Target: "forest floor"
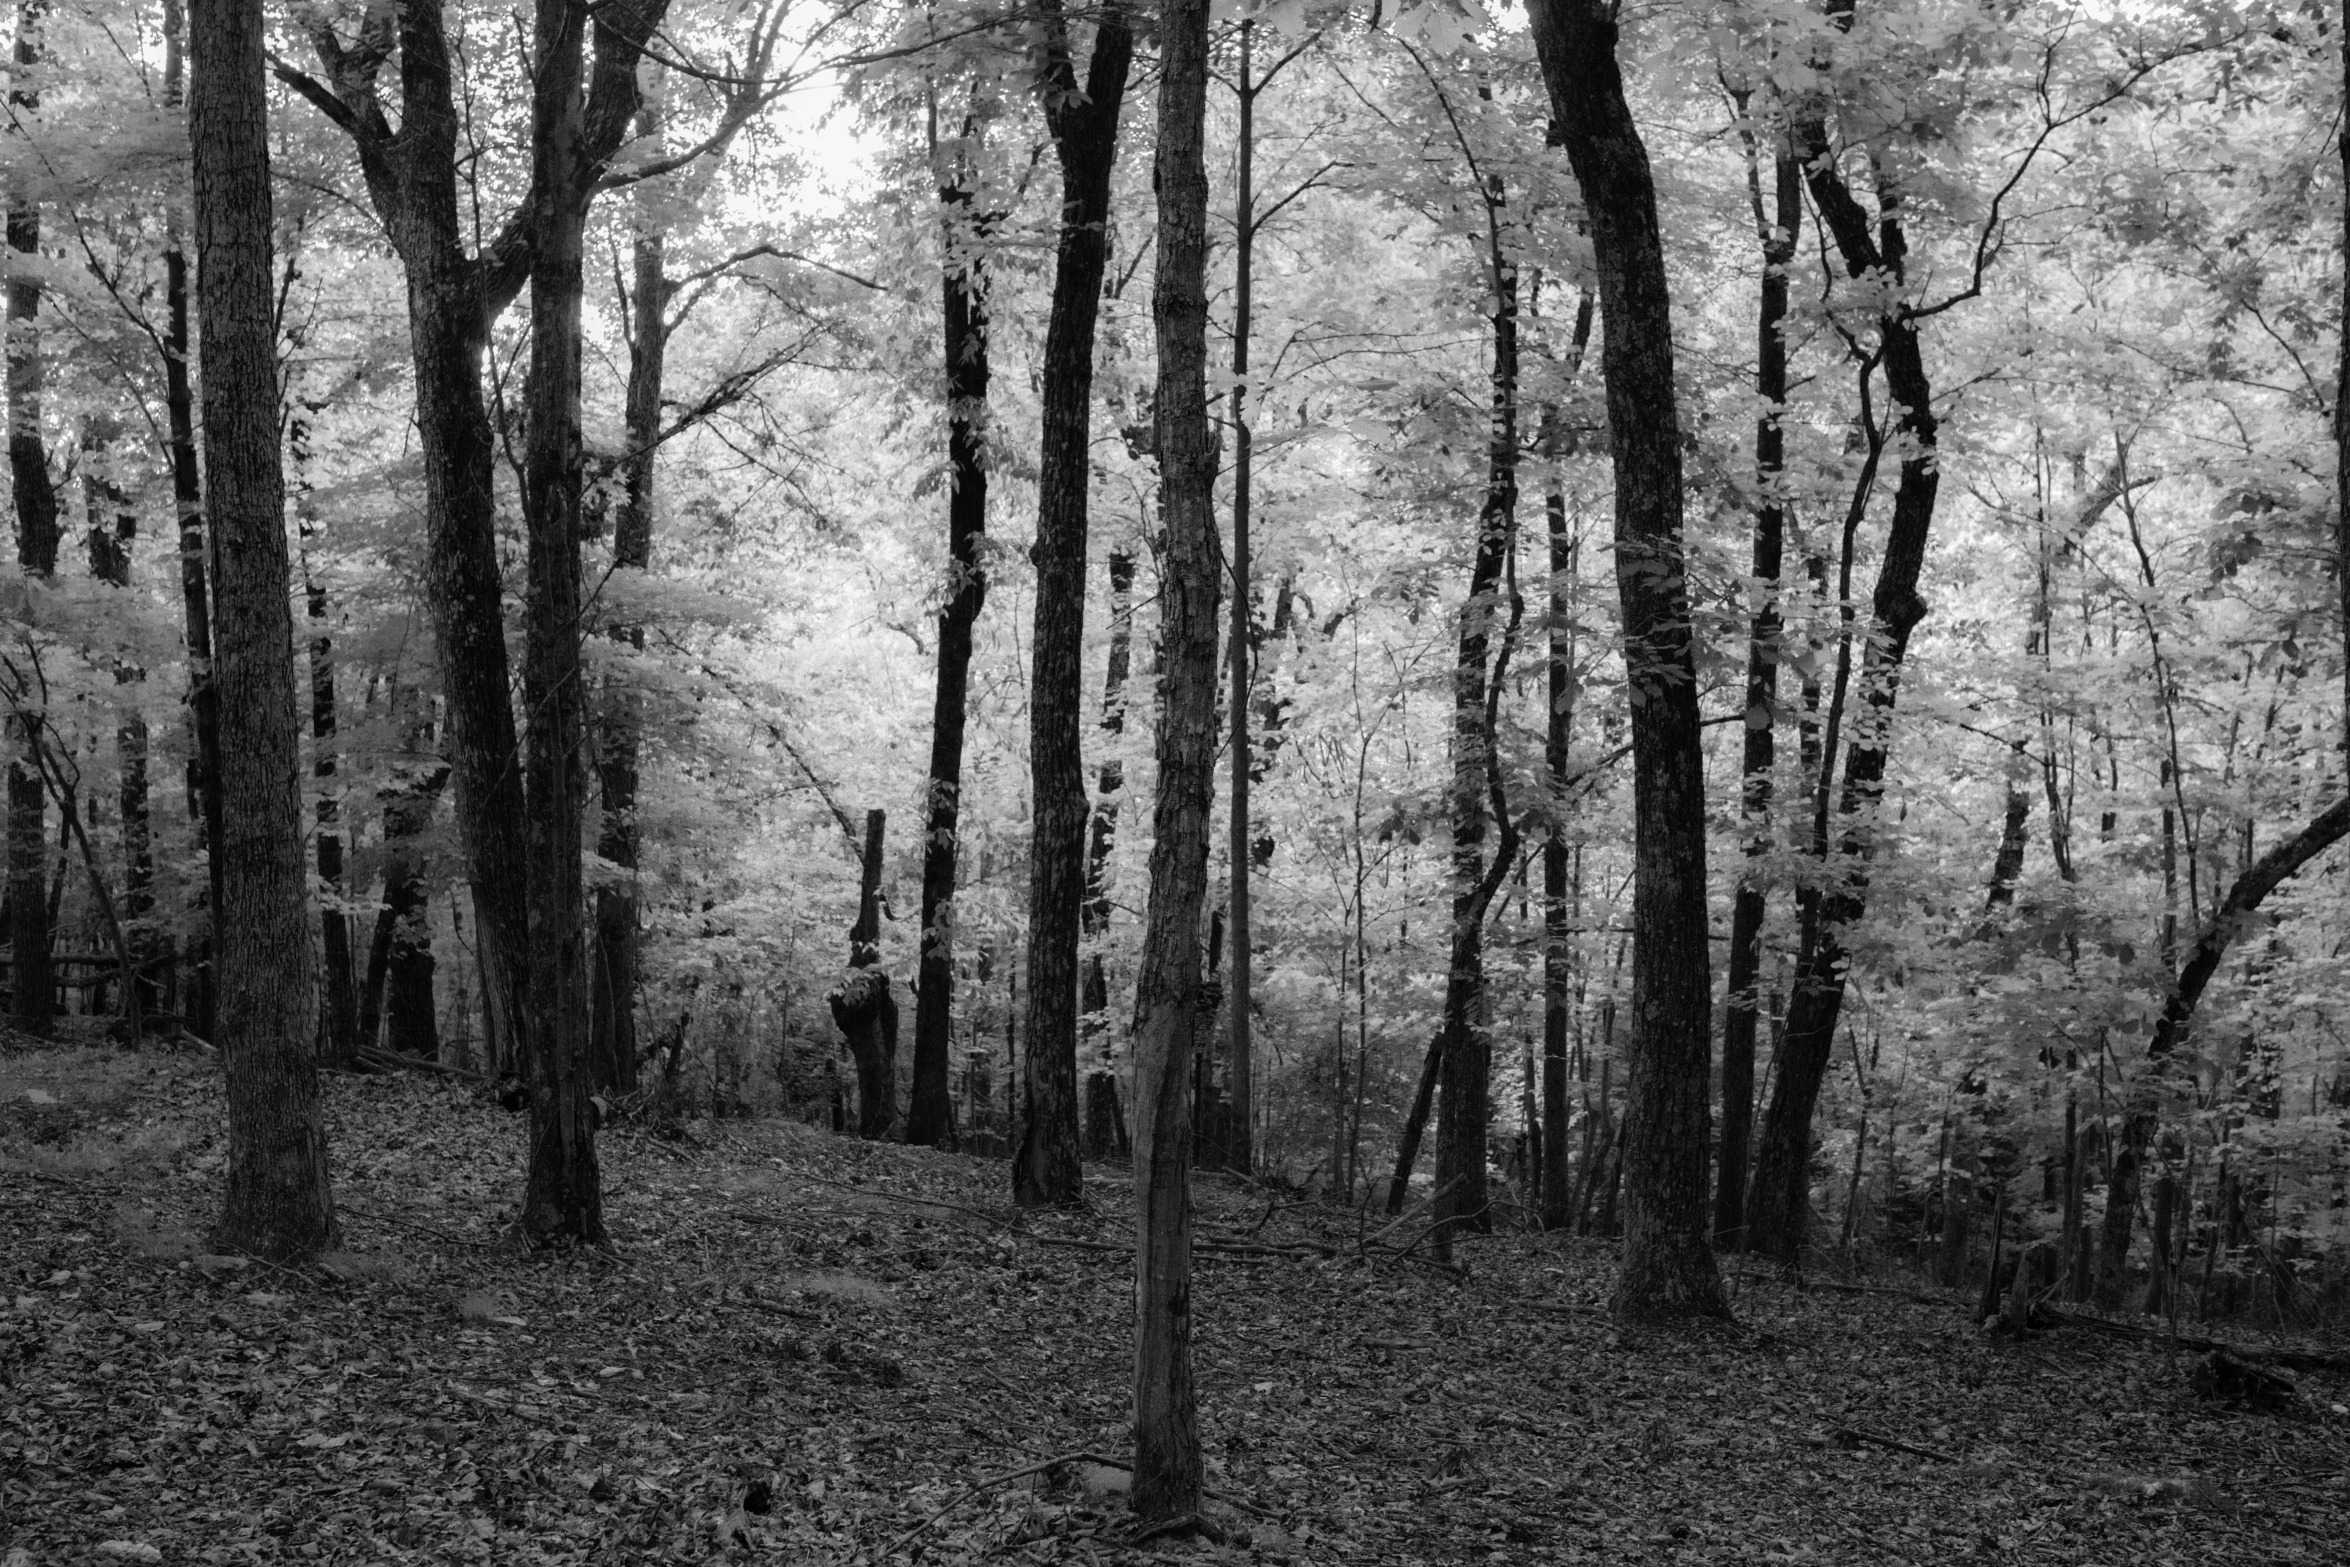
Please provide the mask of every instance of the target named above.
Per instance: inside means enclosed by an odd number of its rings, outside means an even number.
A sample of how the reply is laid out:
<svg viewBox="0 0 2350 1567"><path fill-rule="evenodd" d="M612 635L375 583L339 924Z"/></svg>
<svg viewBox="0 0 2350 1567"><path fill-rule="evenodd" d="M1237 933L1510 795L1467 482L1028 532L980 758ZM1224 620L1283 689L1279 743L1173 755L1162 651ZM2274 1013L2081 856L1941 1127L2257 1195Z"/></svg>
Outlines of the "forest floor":
<svg viewBox="0 0 2350 1567"><path fill-rule="evenodd" d="M2196 1399L2183 1353L2070 1328L2007 1345L1977 1335L1959 1298L1899 1287L1878 1295L1742 1281L1733 1328L1632 1336L1604 1318L1608 1246L1515 1233L1467 1245L1468 1278L1358 1249L1355 1215L1279 1206L1225 1177L1200 1180L1199 1231L1271 1249L1203 1254L1194 1273L1200 1416L1224 1539L1129 1541L1122 1497L1130 1299L1123 1173L1090 1175L1088 1213L1017 1215L998 1163L835 1138L779 1121L694 1122L682 1142L624 1130L601 1139L612 1254L551 1260L516 1257L498 1244L520 1182L521 1122L446 1079L333 1076L327 1092L336 1195L349 1249L298 1272L203 1251L223 1164L221 1095L211 1059L79 1047L0 1050L0 1565L96 1562L1134 1562L1160 1558L1239 1562L2340 1563L2350 1514L2350 1380L2309 1372L2290 1411L2250 1414Z"/></svg>

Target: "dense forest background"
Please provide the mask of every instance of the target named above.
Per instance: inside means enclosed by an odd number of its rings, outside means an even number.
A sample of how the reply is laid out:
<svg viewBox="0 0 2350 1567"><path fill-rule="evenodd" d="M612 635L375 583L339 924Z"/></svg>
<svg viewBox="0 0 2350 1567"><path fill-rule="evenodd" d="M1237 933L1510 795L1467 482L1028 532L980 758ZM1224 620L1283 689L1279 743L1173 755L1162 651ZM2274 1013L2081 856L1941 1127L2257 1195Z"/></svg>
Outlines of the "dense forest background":
<svg viewBox="0 0 2350 1567"><path fill-rule="evenodd" d="M320 1058L527 1078L536 1003L512 1004L521 898L484 857L500 823L567 821L573 861L599 1116L768 1112L1007 1155L1039 1201L1068 1193L1039 1136L1114 1158L1129 1144L1171 544L1159 501L1152 140L1161 87L1156 15L1043 7L677 3L648 30L593 24L572 206L548 197L527 37L500 7L305 5L270 18L275 332ZM2343 585L2338 556L2343 56L2338 18L2301 5L1996 6L1896 0L1627 7L1618 52L1655 173L1680 424L1687 626L1703 746L1715 1239L1772 1251L1932 1247L1953 1273L1997 1228L2076 1298L2286 1312L2341 1298L2350 1143L2343 939ZM1351 1204L1395 1200L1430 1115L1470 1117L1435 1158L1450 1221L1616 1230L1622 1198L1634 844L1633 719L1663 693L1626 675L1618 574L1649 569L1617 549L1592 226L1523 22L1455 6L1277 4L1215 10L1206 107L1208 368L1226 601L1196 1087L1200 1155ZM198 488L180 11L26 0L8 73L8 424L19 569L5 578L11 988L19 1028L86 1011L169 1037L213 1034L218 751L206 752L205 501ZM558 208L576 218L577 450L538 400ZM578 520L566 567L539 521L568 471ZM471 379L480 425L432 432ZM610 72L637 101L598 119ZM1082 305L1093 350L1054 336Z"/></svg>

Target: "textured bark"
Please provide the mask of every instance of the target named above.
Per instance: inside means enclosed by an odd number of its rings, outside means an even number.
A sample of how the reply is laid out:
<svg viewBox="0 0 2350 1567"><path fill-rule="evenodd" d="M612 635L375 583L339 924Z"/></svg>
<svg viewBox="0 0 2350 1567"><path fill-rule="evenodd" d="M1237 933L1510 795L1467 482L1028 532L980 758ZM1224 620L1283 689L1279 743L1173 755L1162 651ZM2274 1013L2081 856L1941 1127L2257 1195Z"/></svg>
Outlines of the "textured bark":
<svg viewBox="0 0 2350 1567"><path fill-rule="evenodd" d="M1100 946L1109 926L1108 860L1115 841L1123 784L1122 760L1111 754L1101 761L1086 855L1086 898L1081 911L1081 937L1086 942L1081 1021L1089 1047L1100 1062L1087 1086L1088 1153L1098 1157L1094 1107L1098 1103L1116 1104L1118 1091L1107 1037L1109 998L1105 962ZM1111 632L1106 665L1101 732L1114 738L1124 731L1126 708L1125 690L1131 667L1133 591L1136 561L1131 551L1113 549L1109 558ZM1120 1113L1117 1154L1124 1157L1131 1151Z"/></svg>
<svg viewBox="0 0 2350 1567"><path fill-rule="evenodd" d="M41 289L20 258L38 257L41 235L40 209L14 187L8 193L6 237L9 254L5 331L8 446L19 564L28 578L47 580L55 574L60 538L59 505L50 473L42 425L45 366L38 324ZM51 967L44 791L34 749L39 745L41 693L28 688L9 726L12 744L8 768L8 900L11 947L12 1017L18 1030L47 1034L57 1001ZM19 0L13 59L20 72L39 65L46 5L39 0ZM9 92L12 118L38 110L38 96L19 84Z"/></svg>
<svg viewBox="0 0 2350 1567"><path fill-rule="evenodd" d="M1612 12L1601 0L1533 0L1528 9L1555 121L1586 203L1596 263L1615 488L1616 570L1631 707L1635 827L1630 1035L1622 1167L1626 1208L1624 1248L1612 1309L1624 1321L1653 1321L1726 1312L1708 1239L1707 1183L1710 993L1706 919L1705 800L1690 616L1682 548L1682 475L1669 303L1650 164L1623 92Z"/></svg>
<svg viewBox="0 0 2350 1567"><path fill-rule="evenodd" d="M649 570L667 341L672 327L666 314L673 289L665 277L666 241L659 214L641 202L633 236L628 379L624 403L623 491L614 524L614 570ZM635 1011L639 969L639 900L633 881L596 888L589 1053L592 1079L597 1088L626 1093L638 1087L638 1047ZM597 854L612 865L633 871L640 863L641 844L637 819L642 727L638 697L625 687L606 691L599 736L598 771L601 810ZM639 138L659 146L661 104L656 96L639 112ZM645 638L641 626L614 624L609 635L630 648L641 649Z"/></svg>
<svg viewBox="0 0 2350 1567"><path fill-rule="evenodd" d="M312 775L317 786L315 863L322 896L320 918L323 971L319 1031L320 1057L327 1064L348 1067L355 1062L360 1044L350 916L345 906L345 860L339 797L336 789L338 716L333 641L328 632L329 602L325 584L311 572L308 553L318 527L306 471L310 456L308 411L296 406L287 414L288 452L294 466L297 524L303 550L302 566L306 616L312 627L307 649L313 748Z"/></svg>
<svg viewBox="0 0 2350 1567"><path fill-rule="evenodd" d="M583 0L538 0L535 24L532 187L538 210L529 276L530 346L522 483L528 545L524 689L527 754L526 888L527 1002L521 1035L530 1091L530 1152L519 1232L533 1248L605 1244L589 1060L588 922L582 864L586 771L586 711L581 632L581 372L585 226L594 175L586 144L586 5Z"/></svg>
<svg viewBox="0 0 2350 1567"><path fill-rule="evenodd" d="M989 375L986 281L975 235L957 235L956 225L970 221L973 191L958 178L948 179L940 191L947 249L941 284L950 481L948 528L950 590L939 615L936 678L923 857L921 931L908 1142L951 1146L956 1135L949 1088L954 980L954 897L958 878L960 794L974 625L983 607L986 584L981 556L986 524L987 478L984 451Z"/></svg>
<svg viewBox="0 0 2350 1567"><path fill-rule="evenodd" d="M859 910L850 932L848 973L827 998L833 1018L847 1042L856 1065L859 1087L858 1132L872 1140L886 1136L897 1120L895 1062L897 1046L898 1012L887 974L878 967L881 908L880 888L886 815L881 810L868 811L862 851Z"/></svg>
<svg viewBox="0 0 2350 1567"><path fill-rule="evenodd" d="M1101 11L1083 96L1078 96L1057 5L1048 12L1052 38L1044 91L1046 115L1062 171L1063 205L1042 374L1043 397L1037 533L1032 555L1037 577L1032 651L1030 761L1033 794L1026 1059L1021 1137L1013 1166L1014 1199L1024 1206L1076 1204L1083 1199L1076 1058L1079 948L1087 818L1080 734L1081 673L1094 343L1108 249L1107 223L1118 114L1131 60L1132 39L1124 7L1112 3Z"/></svg>
<svg viewBox="0 0 2350 1567"><path fill-rule="evenodd" d="M1138 983L1136 1147L1137 1255L1134 1381L1135 1462L1131 1506L1145 1523L1172 1521L1199 1509L1202 1468L1191 1359L1188 1067L1199 988L1198 928L1205 890L1214 751L1219 562L1213 506L1216 456L1205 396L1207 184L1203 149L1209 30L1207 0L1170 0L1160 13L1162 77L1156 162L1158 218L1154 311L1158 366L1154 408L1167 546L1162 595L1163 680L1155 746L1158 774L1147 920Z"/></svg>
<svg viewBox="0 0 2350 1567"><path fill-rule="evenodd" d="M1564 1229L1571 1219L1567 1129L1569 1122L1569 1037L1572 973L1570 854L1565 818L1571 747L1576 650L1572 594L1579 567L1579 539L1571 529L1565 493L1555 465L1544 501L1549 552L1548 642L1545 766L1552 821L1544 843L1544 1050L1542 1093L1544 1137L1540 1173L1540 1218L1545 1229ZM1571 342L1571 371L1580 372L1593 322L1595 301L1588 289L1579 298ZM1543 409L1540 449L1554 465L1566 454L1568 439L1560 431L1557 407Z"/></svg>
<svg viewBox="0 0 2350 1567"><path fill-rule="evenodd" d="M202 349L204 460L217 538L217 670L222 708L223 901L218 911L219 1041L227 1082L229 1145L225 1199L212 1246L281 1260L333 1247L337 1240L312 1030L315 991L300 813L298 720L279 431L263 14L261 0L207 0L190 16L190 127Z"/></svg>
<svg viewBox="0 0 2350 1567"><path fill-rule="evenodd" d="M1807 1224L1811 1120L1833 1047L1850 965L1841 934L1866 913L1872 808L1882 791L1900 674L1910 636L1928 609L1918 590L1938 492L1937 418L1915 321L1903 291L1907 242L1896 199L1881 191L1874 223L1844 181L1823 119L1798 118L1791 132L1814 202L1849 276L1882 290L1878 337L1887 386L1897 408L1893 444L1903 455L1871 609L1874 625L1863 663L1866 712L1856 723L1845 755L1839 811L1843 822L1827 887L1819 899L1798 961L1784 1036L1775 1057L1772 1094L1763 1124L1746 1216L1749 1248L1787 1261L1797 1256Z"/></svg>
<svg viewBox="0 0 2350 1567"><path fill-rule="evenodd" d="M1785 527L1783 410L1789 386L1784 330L1789 287L1787 270L1795 254L1802 216L1801 170L1784 148L1773 159L1773 197L1767 213L1762 202L1758 159L1750 143L1749 180L1764 264L1757 311L1757 395L1764 408L1757 421L1755 458L1757 497L1750 563L1757 596L1750 627L1741 772L1741 811L1746 861L1733 902L1721 1068L1721 1123L1713 1218L1716 1245L1733 1251L1743 1247L1746 1180L1753 1106L1755 1046L1764 901L1760 866L1770 847L1769 814L1775 753L1777 677L1783 621L1779 597Z"/></svg>

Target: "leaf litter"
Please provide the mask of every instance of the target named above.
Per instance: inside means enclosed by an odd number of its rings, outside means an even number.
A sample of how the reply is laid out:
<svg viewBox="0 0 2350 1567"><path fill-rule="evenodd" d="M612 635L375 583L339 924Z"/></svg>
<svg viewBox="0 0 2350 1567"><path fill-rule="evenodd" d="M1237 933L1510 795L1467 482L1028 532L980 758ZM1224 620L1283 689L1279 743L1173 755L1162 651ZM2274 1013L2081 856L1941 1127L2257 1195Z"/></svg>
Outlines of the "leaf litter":
<svg viewBox="0 0 2350 1567"><path fill-rule="evenodd" d="M1622 1332L1603 1316L1612 1250L1601 1243L1511 1234L1469 1243L1465 1280L1358 1249L1359 1216L1273 1203L1223 1176L1196 1182L1203 1250L1195 1270L1195 1351L1213 1535L1135 1543L1124 1505L1131 1235L1124 1175L1094 1171L1084 1213L1024 1214L1009 1206L1000 1165L763 1122L697 1123L682 1144L625 1129L602 1140L612 1254L524 1259L499 1241L520 1181L518 1122L444 1080L331 1077L327 1103L345 1248L298 1272L204 1250L222 1159L219 1088L203 1060L58 1055L0 1133L0 1567L77 1562L1108 1562L1187 1557L1220 1562L2334 1563L2350 1499L2350 1389L2338 1373L2306 1373L2294 1408L2257 1414L2198 1399L2162 1345L2065 1330L2006 1345L1973 1333L1957 1296L1838 1294L1748 1275L1734 1326L1671 1335ZM70 1139L24 1122L64 1112Z"/></svg>

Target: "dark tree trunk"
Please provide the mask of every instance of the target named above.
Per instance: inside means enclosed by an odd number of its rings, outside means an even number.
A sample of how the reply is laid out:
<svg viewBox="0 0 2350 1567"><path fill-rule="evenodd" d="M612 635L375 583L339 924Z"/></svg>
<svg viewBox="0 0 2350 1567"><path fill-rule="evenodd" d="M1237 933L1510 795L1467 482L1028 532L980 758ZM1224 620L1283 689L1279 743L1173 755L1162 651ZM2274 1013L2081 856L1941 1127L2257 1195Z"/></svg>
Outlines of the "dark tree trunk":
<svg viewBox="0 0 2350 1567"><path fill-rule="evenodd" d="M1903 455L1872 605L1874 627L1863 662L1863 688L1869 710L1846 749L1839 811L1844 820L1826 890L1817 901L1797 965L1787 1024L1775 1060L1772 1092L1760 1139L1747 1216L1749 1248L1790 1261L1802 1246L1807 1218L1811 1119L1832 1051L1850 966L1840 933L1861 919L1867 903L1869 816L1885 777L1899 677L1910 636L1928 608L1918 592L1938 492L1937 417L1915 322L1903 293L1906 234L1890 203L1882 201L1874 224L1843 180L1824 120L1814 117L1796 121L1791 132L1815 204L1850 277L1887 280L1878 326L1888 390L1898 409L1894 439Z"/></svg>
<svg viewBox="0 0 2350 1567"><path fill-rule="evenodd" d="M1118 1091L1108 1034L1109 992L1101 945L1109 925L1108 860L1115 841L1123 780L1122 759L1110 754L1100 764L1096 802L1091 819L1086 862L1086 899L1081 912L1081 936L1086 945L1082 1025L1091 1051L1099 1063L1087 1085L1089 1153L1095 1150L1095 1105L1117 1106ZM1123 733L1126 708L1125 688L1131 668L1132 602L1136 560L1130 551L1113 549L1109 558L1111 632L1107 658L1101 731L1112 738ZM1130 1152L1122 1111L1118 1117L1120 1157Z"/></svg>
<svg viewBox="0 0 2350 1567"><path fill-rule="evenodd" d="M312 1028L315 997L300 816L299 751L289 561L284 531L272 264L272 224L263 10L260 0L207 0L191 16L189 128L194 154L193 208L199 271L205 464L218 538L218 676L222 711L223 900L218 911L219 1019L230 1128L226 1193L212 1247L282 1260L333 1247L337 1241Z"/></svg>
<svg viewBox="0 0 2350 1567"><path fill-rule="evenodd" d="M647 202L640 205L633 237L629 372L625 395L623 493L614 524L614 570L649 570L666 347L671 327L666 315L672 290L665 276L666 240L660 217ZM634 882L603 884L596 889L589 1054L592 1080L599 1089L632 1093L638 1082L638 1048L635 1012L639 970L639 900ZM597 853L611 864L633 871L640 863L641 845L636 813L640 786L641 716L637 694L623 687L607 690L601 727L598 776L601 810ZM638 116L640 137L658 146L661 109L650 100ZM614 625L611 637L636 650L645 644L642 626Z"/></svg>
<svg viewBox="0 0 2350 1567"><path fill-rule="evenodd" d="M1490 1233L1486 1143L1490 1117L1491 1038L1485 1023L1483 933L1487 910L1515 859L1517 831L1503 797L1496 730L1511 644L1523 610L1514 579L1517 484L1518 287L1515 263L1505 255L1499 231L1500 181L1494 177L1484 191L1488 223L1487 280L1494 302L1487 480L1468 592L1461 608L1454 675L1450 795L1452 915L1444 1009L1436 1158L1436 1255L1449 1261L1453 1232L1460 1228ZM1496 838L1489 865L1484 855L1489 806ZM1498 650L1492 644L1495 621L1507 617Z"/></svg>
<svg viewBox="0 0 2350 1567"><path fill-rule="evenodd" d="M1749 181L1764 263L1758 308L1756 389L1763 408L1756 427L1756 507L1751 562L1757 597L1750 624L1740 799L1746 861L1733 904L1721 1070L1721 1126L1713 1221L1716 1244L1732 1252L1742 1248L1753 1097L1762 929L1765 912L1762 863L1770 848L1769 814L1775 753L1777 677L1783 621L1779 592L1785 526L1783 410L1789 387L1784 327L1788 304L1788 269L1794 258L1802 213L1801 171L1789 151L1775 155L1772 206L1762 206L1758 155L1749 139Z"/></svg>
<svg viewBox="0 0 2350 1567"><path fill-rule="evenodd" d="M530 271L530 360L522 479L528 547L524 689L527 749L527 1007L521 1034L531 1093L530 1157L519 1229L526 1243L536 1248L605 1244L589 1058L588 922L582 864L586 771L586 711L581 632L581 370L585 224L597 170L587 149L586 36L590 14L583 0L538 0L535 33L532 187L538 206Z"/></svg>
<svg viewBox="0 0 2350 1567"><path fill-rule="evenodd" d="M360 1049L388 1048L411 1051L424 1035L412 1016L397 1011L383 1040L387 987L395 966L433 972L426 909L428 893L425 858L417 842L430 824L437 798L452 770L444 764L420 772L409 764L395 764L381 794L383 902L375 919L363 978L359 987L357 1035ZM430 723L416 712L422 693L396 687L390 706L410 755L429 755L434 742ZM417 990L412 977L402 983L396 997L412 1001Z"/></svg>
<svg viewBox="0 0 2350 1567"><path fill-rule="evenodd" d="M1612 1310L1624 1321L1651 1321L1726 1312L1708 1239L1707 1183L1710 995L1706 918L1705 803L1696 682L1682 540L1682 470L1669 305L1652 170L1622 89L1613 12L1599 0L1533 0L1528 9L1553 111L1589 215L1604 332L1603 360L1615 478L1616 569L1631 706L1635 815L1631 1029L1622 1163L1626 1212L1624 1248Z"/></svg>
<svg viewBox="0 0 2350 1567"><path fill-rule="evenodd" d="M981 555L986 523L987 475L984 453L989 375L986 277L978 251L983 235L956 229L973 226L971 185L957 181L941 187L946 246L942 291L950 482L948 516L950 592L939 614L937 664L924 848L919 973L907 1141L932 1146L951 1145L956 1138L949 1085L954 987L954 897L958 878L960 791L974 625L983 607L986 583Z"/></svg>
<svg viewBox="0 0 2350 1567"><path fill-rule="evenodd" d="M895 1060L897 1048L898 1011L887 974L878 966L881 907L880 888L886 815L881 810L868 811L861 865L859 913L850 933L849 972L827 998L834 1020L847 1042L856 1065L859 1087L858 1132L872 1140L887 1136L897 1121Z"/></svg>
<svg viewBox="0 0 2350 1567"><path fill-rule="evenodd" d="M1191 1362L1189 1135L1188 1079L1199 984L1198 930L1205 889L1216 731L1217 604L1221 575L1212 497L1217 461L1205 397L1207 185L1203 148L1209 36L1208 0L1170 0L1160 13L1162 79L1156 161L1158 219L1154 315L1158 362L1154 409L1167 549L1162 594L1163 679L1155 750L1158 774L1148 911L1138 986L1134 1413L1136 1462L1130 1503L1145 1523L1165 1522L1198 1511L1202 1466Z"/></svg>
<svg viewBox="0 0 2350 1567"><path fill-rule="evenodd" d="M46 580L55 574L60 538L59 505L50 473L42 425L46 369L37 321L42 288L24 262L40 254L41 222L38 208L19 189L10 188L5 234L10 255L5 332L9 456L19 563L28 578ZM22 1032L47 1035L57 1002L51 966L49 902L45 892L47 859L43 783L34 753L39 741L41 692L28 687L10 727L15 750L9 761L8 863L13 1021ZM46 7L42 0L19 0L14 56L20 74L39 64ZM38 110L38 95L20 85L10 88L12 119Z"/></svg>
<svg viewBox="0 0 2350 1567"><path fill-rule="evenodd" d="M1390 1216L1400 1215L1405 1205L1412 1175L1445 1060L1449 1029L1441 1024L1425 1052L1422 1069L1400 1134L1395 1168L1388 1188L1385 1207Z"/></svg>
<svg viewBox="0 0 2350 1567"><path fill-rule="evenodd" d="M210 584L189 360L191 343L188 264L175 210L166 218L165 269L166 315L163 349L167 440L175 515L193 746L186 770L190 815L198 823L207 866L207 886L199 901L203 915L187 942L187 997L181 1009L191 1032L209 1041L213 1036L210 922L221 901L220 743L218 693L213 678ZM164 99L165 108L178 108L182 101L184 14L180 0L164 0Z"/></svg>
<svg viewBox="0 0 2350 1567"><path fill-rule="evenodd" d="M303 563L306 616L313 626L307 649L313 750L312 775L319 791L315 807L316 868L323 897L320 915L323 974L319 1034L321 1061L346 1068L355 1062L360 1045L350 916L345 905L345 860L339 798L336 791L338 718L333 642L326 629L330 609L325 585L310 572L307 551L316 531L316 516L308 494L309 429L306 412L296 407L288 416L288 449L295 467L297 526L305 551Z"/></svg>
<svg viewBox="0 0 2350 1567"><path fill-rule="evenodd" d="M1230 632L1228 905L1232 955L1220 1165L1246 1174L1251 1170L1254 1117L1252 1017L1251 804L1252 759L1249 728L1254 642L1251 626L1251 492L1253 441L1247 403L1256 225L1254 185L1254 112L1261 84L1250 79L1255 22L1244 17L1237 28L1237 100L1233 378L1227 401L1235 445L1233 474Z"/></svg>
<svg viewBox="0 0 2350 1567"><path fill-rule="evenodd" d="M525 801L503 630L495 528L494 439L479 379L491 323L531 276L544 224L562 209L583 212L594 181L623 139L639 105L637 67L643 44L662 23L668 0L597 12L594 85L565 153L552 164L534 159L532 190L478 258L464 248L473 223L459 211L459 174L472 160L456 104L457 70L442 0L369 11L348 45L321 16L304 25L327 74L324 83L279 62L277 75L352 136L370 198L405 269L419 441L425 474L426 589L443 677L457 814L474 898L486 1017L498 1050L518 1038L518 1005L527 968ZM399 64L397 130L379 98L378 75L396 47ZM539 69L539 99L564 82L567 101L578 99L581 72ZM542 182L558 164L573 183L552 192Z"/></svg>
<svg viewBox="0 0 2350 1567"><path fill-rule="evenodd" d="M1021 1136L1013 1167L1014 1197L1023 1207L1083 1201L1076 1057L1079 950L1087 810L1079 732L1094 342L1108 248L1107 226L1118 117L1131 59L1132 39L1124 6L1114 3L1101 10L1083 95L1078 93L1058 4L1051 5L1044 106L1062 171L1063 198L1052 303L1045 345L1037 537L1032 553L1037 578L1031 685L1032 850L1028 952L1028 1025Z"/></svg>

